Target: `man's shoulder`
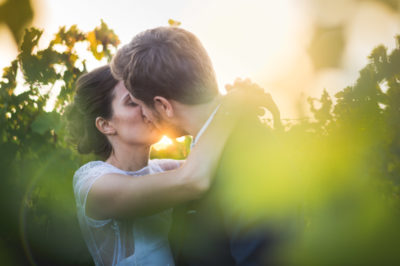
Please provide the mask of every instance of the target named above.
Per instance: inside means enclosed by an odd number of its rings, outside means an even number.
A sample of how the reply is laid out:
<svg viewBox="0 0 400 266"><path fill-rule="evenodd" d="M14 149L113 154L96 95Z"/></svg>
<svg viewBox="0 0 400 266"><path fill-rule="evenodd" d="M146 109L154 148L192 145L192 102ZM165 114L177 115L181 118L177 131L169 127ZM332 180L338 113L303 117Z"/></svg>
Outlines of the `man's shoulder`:
<svg viewBox="0 0 400 266"><path fill-rule="evenodd" d="M245 121L240 121L232 132L225 146L224 151L220 158L225 160L231 158L243 158L247 163L250 158L263 152L270 142L274 142L274 134L271 128L257 120L252 120L248 121L244 120Z"/></svg>

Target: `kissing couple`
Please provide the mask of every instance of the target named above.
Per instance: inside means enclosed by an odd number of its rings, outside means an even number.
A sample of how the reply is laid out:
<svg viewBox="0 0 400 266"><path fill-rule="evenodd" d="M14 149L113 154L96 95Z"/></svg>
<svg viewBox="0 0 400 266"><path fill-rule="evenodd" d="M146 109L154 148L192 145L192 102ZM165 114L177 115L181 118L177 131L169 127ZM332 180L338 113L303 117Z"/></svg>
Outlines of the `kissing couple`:
<svg viewBox="0 0 400 266"><path fill-rule="evenodd" d="M81 154L95 154L100 160L88 162L77 170L72 181L77 209L77 214L82 233L95 265L219 265L273 265L272 250L279 239L278 234L245 213L253 207L240 204L241 190L234 185L239 180L244 180L251 187L255 178L269 178L262 175L265 165L255 164L250 156L261 156L268 148L265 140L271 135L272 129L262 124L259 118L261 105L272 113L276 128L280 122L279 111L269 94L257 85L247 80L237 80L232 85L228 85L226 96L219 93L215 74L210 58L198 38L192 33L177 27L158 27L140 33L118 51L110 63L81 76L77 81L75 97L67 112L69 131ZM150 147L165 134L174 138L187 135L193 136L192 149L186 160L149 159Z"/></svg>

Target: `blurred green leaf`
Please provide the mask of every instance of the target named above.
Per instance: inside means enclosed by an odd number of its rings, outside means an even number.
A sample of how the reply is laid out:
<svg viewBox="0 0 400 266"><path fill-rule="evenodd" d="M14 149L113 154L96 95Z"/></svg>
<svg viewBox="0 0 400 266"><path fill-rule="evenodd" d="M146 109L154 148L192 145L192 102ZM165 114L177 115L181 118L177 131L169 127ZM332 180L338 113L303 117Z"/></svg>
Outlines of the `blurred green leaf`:
<svg viewBox="0 0 400 266"><path fill-rule="evenodd" d="M57 113L53 111L48 113L43 113L36 118L33 122L32 125L32 130L37 133L39 134L43 134L48 131L53 130L58 131L60 127L60 115Z"/></svg>
<svg viewBox="0 0 400 266"><path fill-rule="evenodd" d="M22 35L23 30L32 19L33 17L33 12L30 0L6 0L0 7L0 23L2 22L6 24L12 33L16 43L18 44Z"/></svg>

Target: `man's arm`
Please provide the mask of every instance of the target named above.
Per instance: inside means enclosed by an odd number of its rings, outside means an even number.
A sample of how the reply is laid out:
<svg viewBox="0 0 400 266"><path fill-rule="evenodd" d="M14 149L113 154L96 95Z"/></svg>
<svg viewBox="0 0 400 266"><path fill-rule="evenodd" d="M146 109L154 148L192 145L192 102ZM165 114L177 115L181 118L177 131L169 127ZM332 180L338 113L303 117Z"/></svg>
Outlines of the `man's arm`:
<svg viewBox="0 0 400 266"><path fill-rule="evenodd" d="M257 108L261 106L270 111L273 117L274 124L274 128L280 130L282 126L280 118L280 112L278 107L273 100L270 94L265 93L264 89L248 80L237 79L234 84L226 86L228 91L239 91L239 100L247 102L247 106L254 107L243 111L242 119L243 123L238 125L238 129L232 142L227 143L229 150L227 156L237 162L243 162L240 165L234 164L228 159L225 163L224 169L229 168L229 176L225 176L223 185L227 190L234 188L238 199L228 200L222 208L224 211L224 221L229 237L229 244L231 255L234 260L236 265L250 266L255 265L267 265L273 261L272 250L278 243L278 234L264 224L262 218L262 213L252 213L243 208L254 209L254 206L243 205L240 199L241 192L240 189L247 189L252 188L255 190L260 189L258 182L264 178L269 178L265 175L268 162L263 162L262 158L264 153L268 151L268 145L265 139L271 137L271 131L261 125L253 118L255 114L261 114ZM239 185L243 183L250 185L245 188ZM251 205L252 200L247 201ZM258 157L258 161L253 159Z"/></svg>

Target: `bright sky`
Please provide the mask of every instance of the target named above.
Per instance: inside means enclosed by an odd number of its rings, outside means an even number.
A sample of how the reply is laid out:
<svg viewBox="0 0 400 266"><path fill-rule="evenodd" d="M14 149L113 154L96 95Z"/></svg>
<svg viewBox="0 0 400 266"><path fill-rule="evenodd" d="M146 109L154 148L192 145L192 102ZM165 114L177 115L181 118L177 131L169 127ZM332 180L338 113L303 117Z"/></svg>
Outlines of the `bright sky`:
<svg viewBox="0 0 400 266"><path fill-rule="evenodd" d="M394 47L393 35L400 32L398 15L381 5L370 2L363 2L362 8L351 9L356 0L337 0L335 5L329 0L215 0L167 0L133 0L129 1L111 0L38 0L35 8L36 16L33 25L45 30L41 43L45 46L61 26L77 24L80 29L88 31L99 25L102 18L120 37L122 43L127 43L136 34L148 28L166 25L169 18L182 22L182 27L196 34L207 50L213 62L221 90L226 83L230 83L237 77L249 77L269 90L281 108L284 117L293 117L296 101L309 95L319 96L324 88L334 92L355 81L359 68L366 64L366 57L374 46L381 43ZM344 69L334 69L316 73L307 54L307 46L313 34L313 23L317 20L324 23L339 23L345 19L349 20L347 31L351 41L346 48L346 57L343 64ZM6 67L17 54L17 50L7 29L0 24L0 68Z"/></svg>
<svg viewBox="0 0 400 266"><path fill-rule="evenodd" d="M128 1L114 0L111 5L110 0L85 1L79 0L59 1L39 0L36 9L38 15L33 24L45 30L42 43L47 43L58 30L60 26L77 24L81 30L90 30L99 25L101 18L114 30L123 43L127 43L136 34L146 29L167 24L168 19L172 18L182 22L182 27L195 33L203 43L213 61L221 87L237 77L254 77L261 72L275 73L279 72L281 57L285 55L285 50L289 49L295 38L300 14L294 5L292 0L268 1L234 1L230 0L216 1L173 0L165 1ZM9 51L2 55L1 67L7 66L7 61L13 59L17 52L10 39L8 43L2 41L2 47ZM4 27L0 33L7 35Z"/></svg>
<svg viewBox="0 0 400 266"><path fill-rule="evenodd" d="M44 25L48 34L56 32L60 25L70 25L77 24L82 30L90 30L99 25L101 18L114 30L124 44L129 42L134 35L146 29L163 25L167 25L167 21L171 18L182 22L182 27L195 33L203 43L213 61L221 87L228 82L239 76L244 77L254 77L261 72L275 72L280 69L279 62L295 38L296 28L299 24L299 11L293 4L293 0L267 1L234 1L230 0L216 1L173 0L163 1L113 1L111 5L109 0L91 1L72 0L68 1L47 1L41 0L43 18L37 23Z"/></svg>

